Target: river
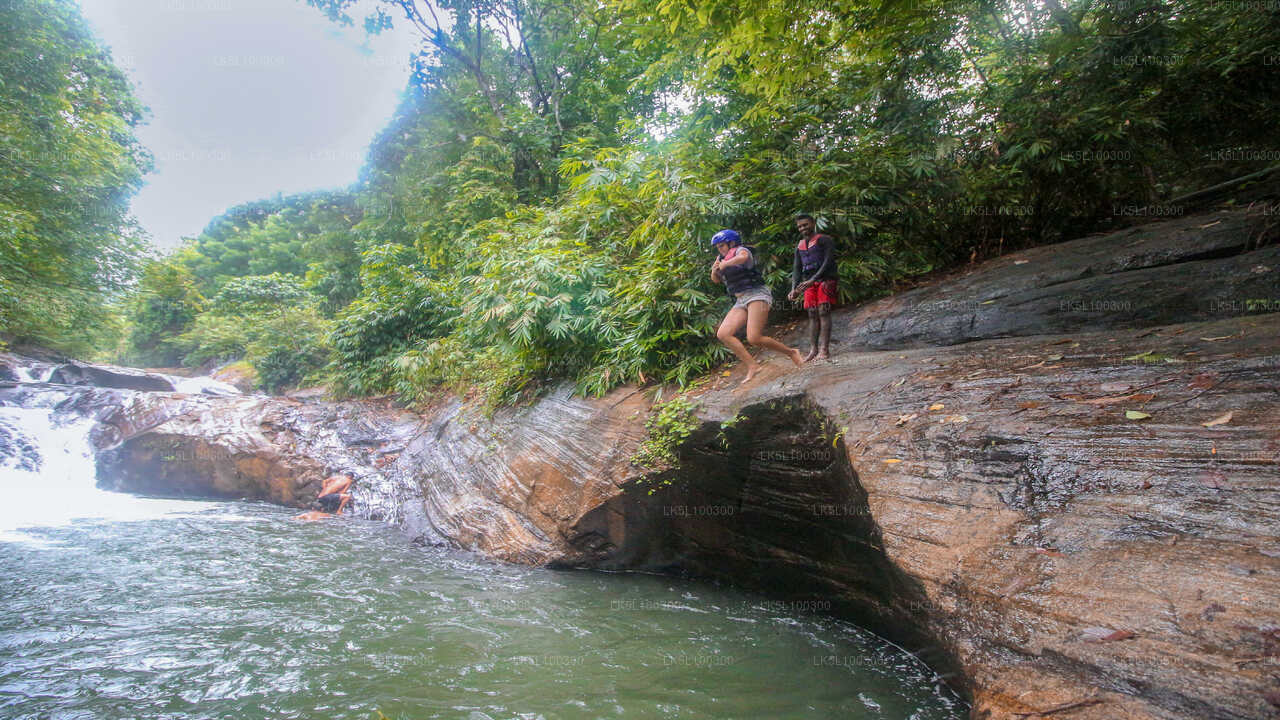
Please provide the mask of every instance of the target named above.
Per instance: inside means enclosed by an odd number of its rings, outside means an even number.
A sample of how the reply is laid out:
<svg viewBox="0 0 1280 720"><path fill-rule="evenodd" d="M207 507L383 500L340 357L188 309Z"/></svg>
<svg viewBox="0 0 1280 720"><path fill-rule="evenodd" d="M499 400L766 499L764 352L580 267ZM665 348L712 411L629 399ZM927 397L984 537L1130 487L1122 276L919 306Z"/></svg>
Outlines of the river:
<svg viewBox="0 0 1280 720"><path fill-rule="evenodd" d="M179 718L486 719L671 718L876 718L925 720L963 717L965 709L920 663L899 648L844 621L727 588L663 576L543 570L495 563L464 553L414 546L384 524L344 518L310 523L294 520L290 510L258 503L167 500L109 493L93 488L93 467L82 423L55 427L47 409L0 408L0 444L8 444L0 474L5 496L0 519L0 718Z"/></svg>

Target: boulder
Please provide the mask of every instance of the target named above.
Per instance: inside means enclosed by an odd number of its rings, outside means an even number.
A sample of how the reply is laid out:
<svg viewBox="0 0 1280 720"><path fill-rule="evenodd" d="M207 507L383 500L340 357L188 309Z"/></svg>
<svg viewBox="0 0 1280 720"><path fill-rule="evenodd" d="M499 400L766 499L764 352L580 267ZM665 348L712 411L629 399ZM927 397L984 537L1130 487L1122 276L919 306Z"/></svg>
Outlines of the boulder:
<svg viewBox="0 0 1280 720"><path fill-rule="evenodd" d="M135 369L108 365L100 365L71 361L55 367L47 382L74 385L88 385L97 387L151 391L171 392L175 389L173 383L168 379L162 376Z"/></svg>

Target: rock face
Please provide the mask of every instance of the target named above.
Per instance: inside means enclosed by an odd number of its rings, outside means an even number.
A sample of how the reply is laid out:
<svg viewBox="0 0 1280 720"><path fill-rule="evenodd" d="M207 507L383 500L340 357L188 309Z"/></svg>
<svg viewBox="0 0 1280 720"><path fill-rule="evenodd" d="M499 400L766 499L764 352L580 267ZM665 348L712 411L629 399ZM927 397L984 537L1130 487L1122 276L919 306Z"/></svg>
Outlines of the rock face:
<svg viewBox="0 0 1280 720"><path fill-rule="evenodd" d="M832 327L835 339L861 347L877 349L945 345L999 337L1083 331L1106 328L1138 328L1280 311L1275 270L1280 267L1280 246L1261 246L1276 239L1275 217L1262 210L1225 210L1029 250L1001 257L942 283L901 293L861 308L843 324Z"/></svg>
<svg viewBox="0 0 1280 720"><path fill-rule="evenodd" d="M48 379L49 383L151 391L173 391L175 388L172 381L162 376L134 369L105 365L90 364L72 361L55 367Z"/></svg>
<svg viewBox="0 0 1280 720"><path fill-rule="evenodd" d="M119 489L254 497L305 507L327 472L353 473L356 514L399 524L420 541L447 543L509 561L563 567L655 570L718 578L856 618L922 655L972 701L974 718L1032 717L1049 709L1069 718L1272 718L1280 675L1280 260L1253 217L1238 210L1010 255L938 284L835 316L836 358L798 370L774 358L750 388L734 389L740 370L697 391L697 424L672 468L645 472L631 464L654 392L624 387L601 399L580 399L558 389L534 405L484 417L449 398L420 416L368 402L337 403L80 391L63 408L100 417L100 483Z"/></svg>

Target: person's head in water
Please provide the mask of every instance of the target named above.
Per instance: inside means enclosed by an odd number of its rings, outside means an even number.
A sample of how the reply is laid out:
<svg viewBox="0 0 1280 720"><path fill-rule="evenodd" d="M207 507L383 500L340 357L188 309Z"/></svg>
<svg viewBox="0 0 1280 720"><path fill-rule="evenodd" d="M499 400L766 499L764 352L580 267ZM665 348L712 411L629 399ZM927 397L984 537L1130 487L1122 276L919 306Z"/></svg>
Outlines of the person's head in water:
<svg viewBox="0 0 1280 720"><path fill-rule="evenodd" d="M730 229L725 229L716 233L711 240L712 247L716 250L720 257L724 257L732 249L741 245L741 239L740 235L737 231Z"/></svg>
<svg viewBox="0 0 1280 720"><path fill-rule="evenodd" d="M816 231L816 221L814 217L806 213L800 213L795 216L795 223L797 231L805 238L811 237Z"/></svg>

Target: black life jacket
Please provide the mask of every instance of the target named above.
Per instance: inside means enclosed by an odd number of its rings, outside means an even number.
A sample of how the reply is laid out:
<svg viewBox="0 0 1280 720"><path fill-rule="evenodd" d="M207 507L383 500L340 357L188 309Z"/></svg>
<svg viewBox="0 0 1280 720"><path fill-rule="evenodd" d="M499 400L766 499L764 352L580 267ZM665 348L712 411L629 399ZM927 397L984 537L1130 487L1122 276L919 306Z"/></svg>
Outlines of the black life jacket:
<svg viewBox="0 0 1280 720"><path fill-rule="evenodd" d="M800 256L802 271L806 277L810 276L822 265L823 252L820 239L825 237L832 245L832 261L823 273L823 279L836 278L838 275L834 254L834 240L828 236L821 234L814 234L812 246L805 248L806 240L800 240L797 245L797 252Z"/></svg>
<svg viewBox="0 0 1280 720"><path fill-rule="evenodd" d="M752 266L739 265L724 267L720 271L727 290L731 295L737 295L752 289L763 287L765 284L762 276L755 265L755 251L754 247L742 245L752 254Z"/></svg>

